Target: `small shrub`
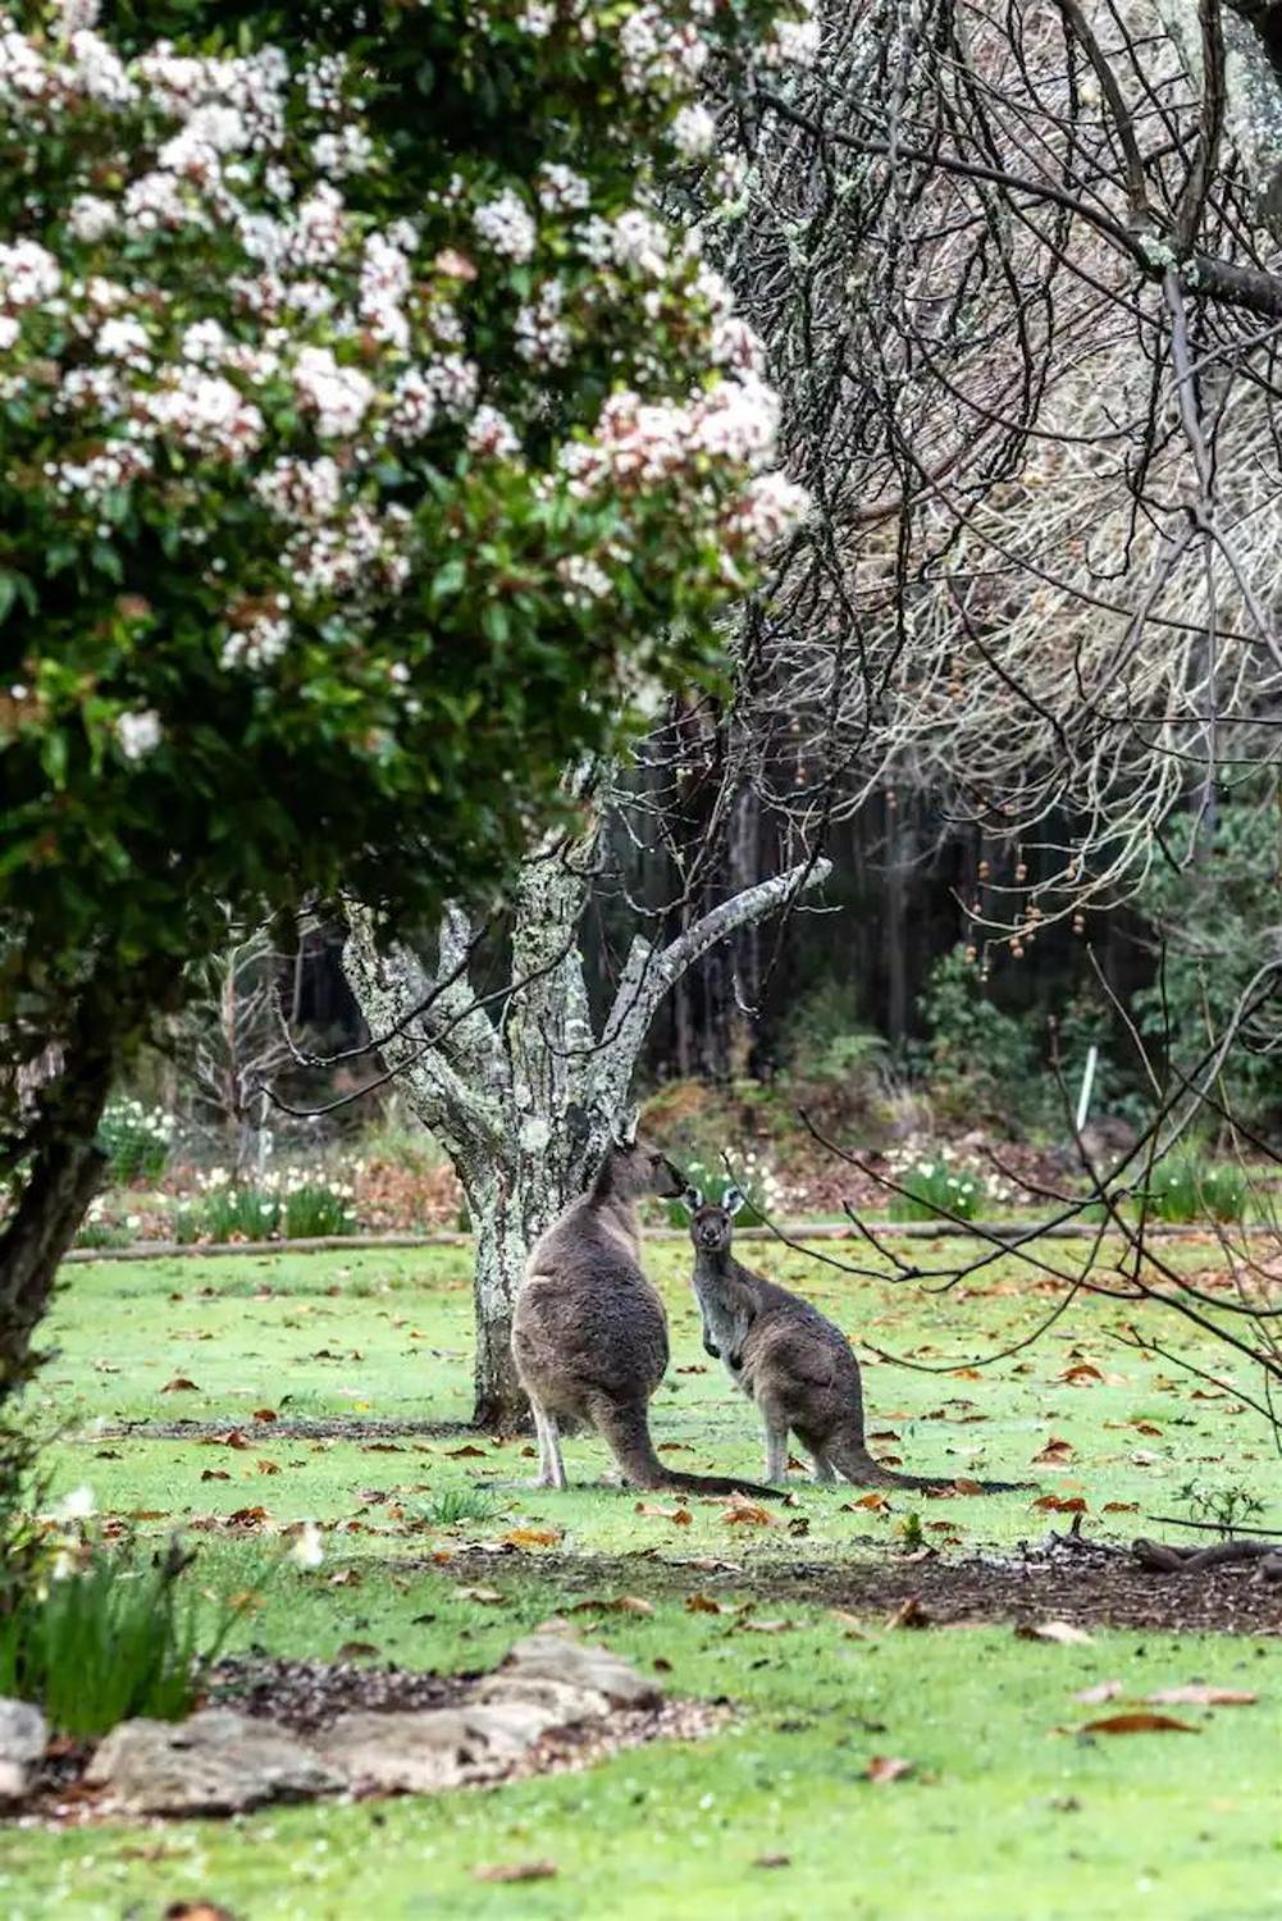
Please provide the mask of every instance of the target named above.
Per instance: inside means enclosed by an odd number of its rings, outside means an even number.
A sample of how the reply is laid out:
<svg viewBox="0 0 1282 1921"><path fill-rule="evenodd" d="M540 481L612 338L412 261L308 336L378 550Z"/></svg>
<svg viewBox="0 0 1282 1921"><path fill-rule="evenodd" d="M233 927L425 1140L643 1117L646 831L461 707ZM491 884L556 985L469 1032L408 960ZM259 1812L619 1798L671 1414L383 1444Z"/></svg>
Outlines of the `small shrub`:
<svg viewBox="0 0 1282 1921"><path fill-rule="evenodd" d="M257 1186L230 1185L208 1193L193 1211L199 1215L200 1231L192 1238L206 1238L216 1243L239 1239L253 1241L272 1239L278 1233L282 1204L278 1197Z"/></svg>
<svg viewBox="0 0 1282 1921"><path fill-rule="evenodd" d="M466 1487L445 1489L426 1503L421 1511L423 1519L435 1526L448 1527L464 1522L486 1523L493 1518L497 1510L495 1500L482 1489Z"/></svg>
<svg viewBox="0 0 1282 1921"><path fill-rule="evenodd" d="M74 1243L77 1247L91 1250L120 1248L128 1245L133 1237L130 1232L122 1223L99 1219L86 1219L77 1232Z"/></svg>
<svg viewBox="0 0 1282 1921"><path fill-rule="evenodd" d="M159 1110L145 1108L140 1102L127 1097L118 1097L109 1102L100 1121L97 1138L98 1146L108 1157L107 1180L109 1185L125 1186L142 1179L154 1181L164 1173L170 1156L173 1128L172 1117Z"/></svg>
<svg viewBox="0 0 1282 1921"><path fill-rule="evenodd" d="M1208 1218L1222 1222L1240 1222L1245 1214L1248 1195L1246 1178L1239 1167L1231 1164L1217 1164L1186 1155L1168 1157L1153 1167L1147 1194L1148 1206L1160 1221L1173 1224L1185 1224Z"/></svg>
<svg viewBox="0 0 1282 1921"><path fill-rule="evenodd" d="M1177 1499L1188 1506L1190 1520L1207 1523L1217 1528L1225 1538L1232 1536L1237 1529L1257 1524L1265 1518L1265 1504L1250 1489L1236 1483L1215 1487L1197 1481L1188 1483L1178 1491Z"/></svg>
<svg viewBox="0 0 1282 1921"><path fill-rule="evenodd" d="M355 1232L356 1220L345 1191L322 1183L311 1182L286 1190L281 1217L282 1232L288 1238L317 1238L346 1235Z"/></svg>
<svg viewBox="0 0 1282 1921"><path fill-rule="evenodd" d="M978 1177L962 1168L955 1168L942 1158L915 1162L899 1170L894 1176L901 1191L890 1193L889 1218L898 1221L924 1221L949 1216L969 1221L978 1217L982 1205L987 1198L983 1184Z"/></svg>
<svg viewBox="0 0 1282 1921"><path fill-rule="evenodd" d="M203 1633L204 1599L184 1579L192 1558L175 1545L148 1563L135 1551L93 1553L83 1567L68 1547L54 1563L46 1583L26 1585L0 1620L0 1695L15 1696L39 1705L57 1731L80 1740L97 1739L123 1719L135 1716L179 1720L194 1708L205 1671L217 1656L239 1612L225 1605L209 1631Z"/></svg>

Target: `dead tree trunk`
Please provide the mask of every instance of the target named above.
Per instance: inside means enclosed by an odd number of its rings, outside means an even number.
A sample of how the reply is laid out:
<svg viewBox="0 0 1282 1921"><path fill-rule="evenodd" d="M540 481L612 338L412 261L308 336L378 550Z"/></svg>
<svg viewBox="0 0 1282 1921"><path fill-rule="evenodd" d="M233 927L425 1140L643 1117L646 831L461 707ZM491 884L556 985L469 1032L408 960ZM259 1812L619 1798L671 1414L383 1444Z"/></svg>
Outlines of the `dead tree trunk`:
<svg viewBox="0 0 1282 1921"><path fill-rule="evenodd" d="M375 915L354 904L343 964L384 1061L399 1076L411 1109L448 1151L465 1191L477 1239L475 1282L476 1340L474 1420L500 1430L524 1421L526 1409L508 1350L512 1308L529 1249L567 1202L587 1185L626 1111L633 1072L652 1019L665 994L690 966L725 937L773 912L827 875L827 862L808 864L767 880L712 909L663 947L635 938L613 1002L599 1030L594 1032L578 939L600 844L601 804L593 802L581 837L548 839L530 852L510 898L512 981L501 1001L483 1005L468 978L477 932L458 909L446 915L431 971L404 947L380 948Z"/></svg>

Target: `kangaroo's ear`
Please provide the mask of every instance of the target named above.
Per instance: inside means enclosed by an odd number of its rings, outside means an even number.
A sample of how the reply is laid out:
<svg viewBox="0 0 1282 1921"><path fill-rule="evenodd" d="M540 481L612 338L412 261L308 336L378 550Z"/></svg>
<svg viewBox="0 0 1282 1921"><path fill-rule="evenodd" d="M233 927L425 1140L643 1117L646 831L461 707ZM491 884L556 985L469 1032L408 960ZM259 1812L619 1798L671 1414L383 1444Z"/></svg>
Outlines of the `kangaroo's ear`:
<svg viewBox="0 0 1282 1921"><path fill-rule="evenodd" d="M683 1203L688 1210L692 1214L703 1206L704 1202L702 1191L693 1185L689 1185L685 1189L681 1197Z"/></svg>
<svg viewBox="0 0 1282 1921"><path fill-rule="evenodd" d="M613 1142L619 1148L629 1150L635 1147L637 1137L638 1115L634 1112L615 1123L612 1133Z"/></svg>
<svg viewBox="0 0 1282 1921"><path fill-rule="evenodd" d="M724 1211L733 1216L739 1213L746 1204L746 1196L737 1186L732 1185L726 1188L723 1195L721 1204Z"/></svg>

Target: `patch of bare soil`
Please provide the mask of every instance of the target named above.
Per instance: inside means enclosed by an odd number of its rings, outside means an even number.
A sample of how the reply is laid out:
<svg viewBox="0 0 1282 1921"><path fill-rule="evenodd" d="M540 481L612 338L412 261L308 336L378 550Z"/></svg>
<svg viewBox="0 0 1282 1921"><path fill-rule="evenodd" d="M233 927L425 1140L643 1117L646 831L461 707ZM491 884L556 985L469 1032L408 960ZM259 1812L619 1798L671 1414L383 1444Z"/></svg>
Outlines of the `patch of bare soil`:
<svg viewBox="0 0 1282 1921"><path fill-rule="evenodd" d="M474 1689L478 1674L443 1675L354 1660L325 1661L287 1658L253 1653L223 1657L209 1673L207 1687L208 1705L231 1707L256 1718L268 1720L302 1734L313 1734L330 1726L342 1715L356 1711L400 1712L451 1707L467 1702Z"/></svg>
<svg viewBox="0 0 1282 1921"><path fill-rule="evenodd" d="M497 1445L497 1439L479 1432L469 1424L340 1416L290 1419L282 1414L269 1422L247 1419L240 1423L240 1431L262 1442L273 1438L303 1440L343 1440L358 1443L401 1438L434 1439L459 1438L486 1445ZM217 1440L238 1428L236 1422L225 1419L218 1421L176 1419L172 1421L134 1420L94 1426L94 1440L142 1439L147 1440Z"/></svg>
<svg viewBox="0 0 1282 1921"><path fill-rule="evenodd" d="M748 1569L730 1561L645 1559L645 1593L677 1596L691 1592L839 1608L875 1623L892 1617L913 1600L933 1624L1008 1622L1019 1627L1054 1618L1080 1625L1185 1632L1282 1634L1282 1586L1261 1578L1249 1564L1184 1574L1151 1572L1137 1565L1126 1551L1086 1541L1069 1545L1059 1538L1043 1545L1025 1545L1012 1556L948 1560L934 1553L831 1563L792 1562L781 1566ZM584 1558L539 1553L539 1579L570 1597L584 1592L597 1596L638 1588L638 1557ZM451 1557L450 1572L462 1578L497 1578L495 1555L464 1550Z"/></svg>

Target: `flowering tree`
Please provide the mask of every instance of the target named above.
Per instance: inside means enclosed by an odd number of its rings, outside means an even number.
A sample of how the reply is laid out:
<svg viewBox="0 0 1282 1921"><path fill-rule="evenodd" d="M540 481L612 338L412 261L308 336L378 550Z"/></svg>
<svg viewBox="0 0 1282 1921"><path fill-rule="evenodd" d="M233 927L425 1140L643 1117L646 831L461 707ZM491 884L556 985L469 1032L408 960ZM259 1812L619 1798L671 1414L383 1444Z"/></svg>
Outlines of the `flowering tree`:
<svg viewBox="0 0 1282 1921"><path fill-rule="evenodd" d="M94 0L64 0L0 17L0 666L0 735L6 804L0 835L0 1009L9 1082L54 1039L62 1066L31 1103L12 1095L0 1116L0 1159L18 1194L0 1238L0 1394L21 1377L54 1270L98 1178L94 1133L114 1072L156 1010L182 1000L186 962L210 949L224 926L346 882L381 911L432 910L497 878L548 801L567 753L603 744L643 673L669 674L705 652L709 613L750 578L755 548L797 515L798 491L767 470L776 410L753 334L735 318L725 286L649 206L653 170L708 145L713 125L694 93L713 56L728 88L743 85L753 45L773 65L809 47L809 29L765 0L627 5L386 4L351 11L359 37L340 38L346 10L302 5L281 22L281 45L254 44L254 9L211 9L235 53L133 39L129 6L115 42L96 29Z"/></svg>

